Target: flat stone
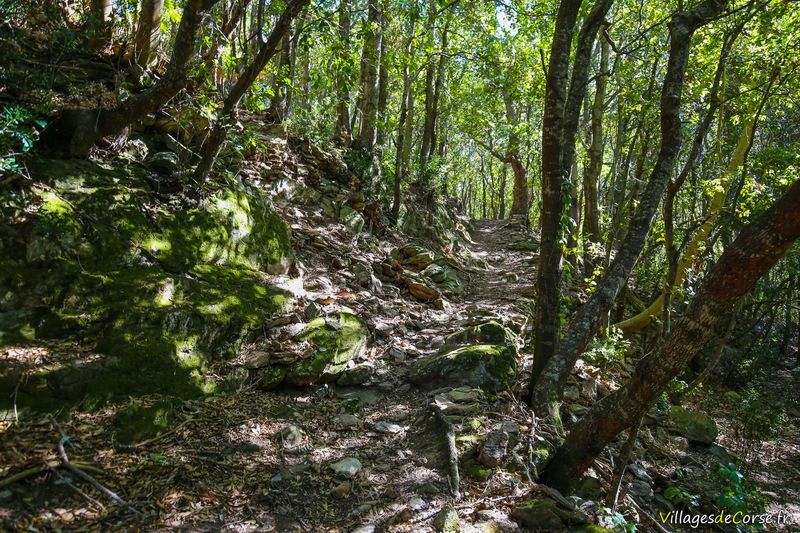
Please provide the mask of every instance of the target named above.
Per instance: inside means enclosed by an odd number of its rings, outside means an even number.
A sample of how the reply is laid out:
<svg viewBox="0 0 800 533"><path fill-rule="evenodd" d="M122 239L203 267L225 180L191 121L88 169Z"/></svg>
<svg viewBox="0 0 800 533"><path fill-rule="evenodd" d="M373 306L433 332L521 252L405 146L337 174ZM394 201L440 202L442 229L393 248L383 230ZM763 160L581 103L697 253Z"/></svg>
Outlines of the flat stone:
<svg viewBox="0 0 800 533"><path fill-rule="evenodd" d="M341 477L349 479L358 474L362 468L362 463L357 458L349 457L340 460L332 464L331 467L335 474Z"/></svg>
<svg viewBox="0 0 800 533"><path fill-rule="evenodd" d="M334 417L333 421L335 425L345 428L352 428L360 426L361 420L357 416L350 414L341 414Z"/></svg>

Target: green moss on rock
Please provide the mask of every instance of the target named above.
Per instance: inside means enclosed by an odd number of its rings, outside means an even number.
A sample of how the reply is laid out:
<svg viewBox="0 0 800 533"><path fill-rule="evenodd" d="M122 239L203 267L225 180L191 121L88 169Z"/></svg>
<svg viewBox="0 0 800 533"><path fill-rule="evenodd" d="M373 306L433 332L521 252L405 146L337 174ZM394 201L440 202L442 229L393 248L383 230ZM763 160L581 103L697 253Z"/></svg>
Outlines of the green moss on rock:
<svg viewBox="0 0 800 533"><path fill-rule="evenodd" d="M119 410L115 417L115 425L117 429L115 436L118 441L124 444L134 444L154 437L170 428L174 423L174 403L169 400L163 400L147 406L138 402L134 402Z"/></svg>
<svg viewBox="0 0 800 533"><path fill-rule="evenodd" d="M417 361L412 367L410 377L411 381L421 387L431 389L447 386L453 387L466 386L478 388L490 392L498 392L508 388L516 376L516 351L511 347L503 345L478 344L460 347L445 353Z"/></svg>
<svg viewBox="0 0 800 533"><path fill-rule="evenodd" d="M333 380L347 368L348 362L359 357L366 348L369 336L368 329L361 319L351 313L341 312L334 321L320 317L310 322L298 338L309 342L312 348L308 356L293 366L287 374L286 381L291 384L298 385L304 385L317 382Z"/></svg>

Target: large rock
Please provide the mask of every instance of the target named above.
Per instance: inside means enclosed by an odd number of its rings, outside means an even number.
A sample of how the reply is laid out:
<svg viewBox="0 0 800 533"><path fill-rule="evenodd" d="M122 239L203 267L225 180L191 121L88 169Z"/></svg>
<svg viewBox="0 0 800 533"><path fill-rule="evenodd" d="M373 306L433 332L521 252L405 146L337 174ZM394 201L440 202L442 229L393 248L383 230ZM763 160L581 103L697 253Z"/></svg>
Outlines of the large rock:
<svg viewBox="0 0 800 533"><path fill-rule="evenodd" d="M341 206L339 213L339 221L346 226L351 233L356 234L360 233L363 229L365 222L363 217L360 213L348 206Z"/></svg>
<svg viewBox="0 0 800 533"><path fill-rule="evenodd" d="M680 406L672 406L670 410L669 417L670 429L674 432L686 438L691 442L707 445L712 444L718 435L718 431L716 423L713 418L701 412L689 410Z"/></svg>
<svg viewBox="0 0 800 533"><path fill-rule="evenodd" d="M491 323L475 326L450 336L439 354L416 361L411 369L410 379L420 387L429 388L469 386L491 392L497 392L510 386L516 375L516 361L517 349L512 339L513 334L498 324Z"/></svg>
<svg viewBox="0 0 800 533"><path fill-rule="evenodd" d="M297 339L308 341L312 347L310 353L301 361L295 364L287 373L286 380L290 384L301 385L335 380L347 367L351 360L360 358L366 350L369 334L367 327L361 319L350 313L342 312L334 319L320 317L311 321Z"/></svg>
<svg viewBox="0 0 800 533"><path fill-rule="evenodd" d="M421 271L433 263L434 259L434 253L421 246L413 244L408 244L394 249L391 253L392 257L405 267L415 270Z"/></svg>
<svg viewBox="0 0 800 533"><path fill-rule="evenodd" d="M539 498L524 501L516 505L512 513L512 517L523 527L532 531L562 531L566 529L567 523L571 516L569 512L562 509L557 505L555 501L549 499Z"/></svg>
<svg viewBox="0 0 800 533"><path fill-rule="evenodd" d="M240 344L277 314L287 312L293 303L289 293L268 284L264 274L285 272L293 261L288 227L269 206L269 199L257 190L220 189L198 207L154 200L145 170L131 165L109 169L88 161L38 160L29 165L33 178L49 183L47 191L39 189L23 224L12 225L0 233L0 285L6 289L0 297L0 344L35 338L75 338L95 347L104 355L83 366L67 366L33 375L18 396L27 406L46 408L55 395L54 405L83 399L86 407L139 394L160 393L189 397L213 391L215 384L206 374L209 361L235 355ZM17 382L9 373L10 385L0 378L0 393Z"/></svg>

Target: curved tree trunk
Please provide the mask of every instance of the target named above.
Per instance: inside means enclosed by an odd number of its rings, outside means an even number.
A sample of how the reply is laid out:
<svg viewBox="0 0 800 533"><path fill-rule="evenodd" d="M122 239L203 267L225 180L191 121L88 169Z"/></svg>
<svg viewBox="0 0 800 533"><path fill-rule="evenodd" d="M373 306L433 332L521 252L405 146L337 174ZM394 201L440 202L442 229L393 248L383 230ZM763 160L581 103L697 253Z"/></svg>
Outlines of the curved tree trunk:
<svg viewBox="0 0 800 533"><path fill-rule="evenodd" d="M637 421L710 338L717 324L800 237L800 181L796 181L774 206L744 228L737 238L712 268L682 319L678 322L662 347L643 359L627 384L595 404L572 429L543 472L540 480L564 492L569 492L588 468L612 439Z"/></svg>

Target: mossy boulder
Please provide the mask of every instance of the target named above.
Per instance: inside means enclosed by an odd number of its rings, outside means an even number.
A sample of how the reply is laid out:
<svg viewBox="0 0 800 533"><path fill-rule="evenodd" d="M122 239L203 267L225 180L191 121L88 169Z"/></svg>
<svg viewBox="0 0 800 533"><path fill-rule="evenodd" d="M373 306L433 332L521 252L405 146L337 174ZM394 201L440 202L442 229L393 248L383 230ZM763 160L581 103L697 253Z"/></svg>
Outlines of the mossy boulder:
<svg viewBox="0 0 800 533"><path fill-rule="evenodd" d="M536 531L561 531L565 529L567 524L571 518L571 513L559 507L555 501L544 498L534 498L522 502L516 505L511 515L520 525L529 530Z"/></svg>
<svg viewBox="0 0 800 533"><path fill-rule="evenodd" d="M422 271L433 263L435 257L433 252L421 246L414 244L408 244L392 249L391 256L405 267L418 271Z"/></svg>
<svg viewBox="0 0 800 533"><path fill-rule="evenodd" d="M348 206L341 206L339 213L339 221L346 226L351 233L356 234L360 233L363 229L365 222L364 218L359 212Z"/></svg>
<svg viewBox="0 0 800 533"><path fill-rule="evenodd" d="M439 351L441 353L449 351L457 347L479 344L504 345L516 350L517 337L509 328L505 327L498 321L491 320L480 324L467 327L446 337L443 346Z"/></svg>
<svg viewBox="0 0 800 533"><path fill-rule="evenodd" d="M310 351L305 358L291 367L286 376L286 381L294 386L335 380L348 366L349 362L360 357L366 349L369 337L369 332L364 322L356 315L346 312L341 312L336 319L319 317L311 321L298 337L298 341L308 341L311 347Z"/></svg>
<svg viewBox="0 0 800 533"><path fill-rule="evenodd" d="M676 433L686 438L691 442L707 445L712 444L718 435L718 429L715 420L704 413L697 411L693 411L680 406L672 406L670 410L669 417L670 429Z"/></svg>
<svg viewBox="0 0 800 533"><path fill-rule="evenodd" d="M516 376L516 348L508 345L478 344L459 347L447 352L417 361L411 368L410 380L422 388L433 389L447 386L452 387L469 386L491 392L498 392L508 388Z"/></svg>
<svg viewBox="0 0 800 533"><path fill-rule="evenodd" d="M268 284L266 274L286 272L292 260L288 227L269 207L268 199L257 190L220 189L199 205L165 201L150 189L146 170L132 166L104 167L88 161L39 160L30 167L34 179L47 182L49 187L37 188L26 215L0 236L0 251L7 253L0 270L0 344L38 338L70 338L94 345L103 355L89 362L34 374L20 395L28 395L29 405L45 406L47 395L69 402L83 400L86 407L131 395L161 393L189 397L214 391L214 383L205 376L208 361L234 355L240 343L268 320L292 307L291 295ZM0 380L0 390L7 388L6 380Z"/></svg>

